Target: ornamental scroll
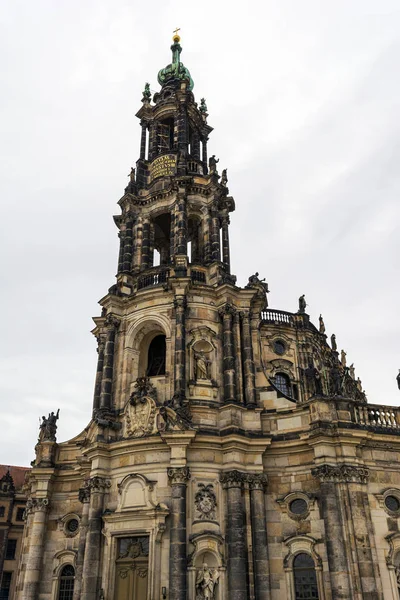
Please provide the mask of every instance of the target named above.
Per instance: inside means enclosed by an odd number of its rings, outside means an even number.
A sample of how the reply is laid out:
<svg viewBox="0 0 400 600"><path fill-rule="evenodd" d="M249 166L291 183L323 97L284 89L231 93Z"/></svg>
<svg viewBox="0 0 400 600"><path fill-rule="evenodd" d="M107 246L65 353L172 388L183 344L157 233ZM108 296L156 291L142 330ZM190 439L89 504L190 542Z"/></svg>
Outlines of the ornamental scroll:
<svg viewBox="0 0 400 600"><path fill-rule="evenodd" d="M172 176L176 174L176 155L172 154L166 154L156 158L150 165L150 182L159 177L166 176Z"/></svg>

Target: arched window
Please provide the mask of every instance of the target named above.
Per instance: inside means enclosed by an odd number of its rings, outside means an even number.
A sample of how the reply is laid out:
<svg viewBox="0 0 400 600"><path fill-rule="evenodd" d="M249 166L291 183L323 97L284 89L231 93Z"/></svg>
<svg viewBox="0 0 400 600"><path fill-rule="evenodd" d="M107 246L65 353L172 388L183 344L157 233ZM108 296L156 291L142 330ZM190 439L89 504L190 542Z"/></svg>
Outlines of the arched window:
<svg viewBox="0 0 400 600"><path fill-rule="evenodd" d="M75 571L72 565L67 565L62 568L60 575L59 591L58 596L58 600L73 600L74 585L75 575Z"/></svg>
<svg viewBox="0 0 400 600"><path fill-rule="evenodd" d="M313 559L309 554L301 553L296 555L293 561L293 570L295 594L295 600L319 600L317 581L315 567Z"/></svg>
<svg viewBox="0 0 400 600"><path fill-rule="evenodd" d="M147 370L146 375L149 376L156 376L165 375L166 349L166 335L157 335L151 342L149 347L148 354Z"/></svg>
<svg viewBox="0 0 400 600"><path fill-rule="evenodd" d="M292 395L291 385L290 378L284 373L278 373L275 375L275 379L274 381L275 385L281 392L287 396L291 397Z"/></svg>

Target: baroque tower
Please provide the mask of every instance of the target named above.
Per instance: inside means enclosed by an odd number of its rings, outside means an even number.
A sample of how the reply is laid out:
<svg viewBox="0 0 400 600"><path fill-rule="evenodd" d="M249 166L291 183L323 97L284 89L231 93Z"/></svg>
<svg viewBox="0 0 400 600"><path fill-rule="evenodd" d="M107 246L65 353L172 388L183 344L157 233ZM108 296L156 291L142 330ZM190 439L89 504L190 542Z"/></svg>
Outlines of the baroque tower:
<svg viewBox="0 0 400 600"><path fill-rule="evenodd" d="M236 206L229 194L227 172L213 155L208 157L209 126L206 102L195 103L192 77L181 61L180 38L173 36L172 62L158 73L159 90L153 97L146 83L138 116L141 129L139 156L119 205L122 213L114 217L120 241L116 282L101 301L102 314L94 319L98 351L92 419L84 431L68 442L56 443L57 412L43 420L29 481L25 531L16 597L20 600L189 600L360 599L398 598L396 573L400 562L400 535L393 522L400 517L399 420L397 409L368 404L353 365L347 366L345 352L338 353L334 334L328 344L322 316L318 328L311 323L303 295L295 314L267 308L268 285L255 274L240 288L231 272L229 244L230 214Z"/></svg>

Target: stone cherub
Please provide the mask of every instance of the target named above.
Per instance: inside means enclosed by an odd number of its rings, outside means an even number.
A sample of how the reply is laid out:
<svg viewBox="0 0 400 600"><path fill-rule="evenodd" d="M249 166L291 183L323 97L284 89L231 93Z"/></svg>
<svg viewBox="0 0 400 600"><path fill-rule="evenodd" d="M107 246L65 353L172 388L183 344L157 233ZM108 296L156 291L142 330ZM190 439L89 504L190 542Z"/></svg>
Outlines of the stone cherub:
<svg viewBox="0 0 400 600"><path fill-rule="evenodd" d="M42 415L42 422L40 425L39 442L46 441L56 441L57 421L59 417L59 413L60 409L58 409L56 414L53 412L49 413L48 418Z"/></svg>
<svg viewBox="0 0 400 600"><path fill-rule="evenodd" d="M219 573L217 569L213 569L208 567L206 563L204 563L202 568L197 571L196 580L196 600L215 600L215 586L217 585L219 577Z"/></svg>

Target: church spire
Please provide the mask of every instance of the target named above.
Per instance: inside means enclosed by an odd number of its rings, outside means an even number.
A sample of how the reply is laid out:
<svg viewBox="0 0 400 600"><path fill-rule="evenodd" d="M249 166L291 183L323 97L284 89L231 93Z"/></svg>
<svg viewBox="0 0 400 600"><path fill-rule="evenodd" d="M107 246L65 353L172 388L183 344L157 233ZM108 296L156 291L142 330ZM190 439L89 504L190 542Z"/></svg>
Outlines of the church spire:
<svg viewBox="0 0 400 600"><path fill-rule="evenodd" d="M194 83L189 71L180 60L180 57L182 50L180 43L180 37L177 33L178 29L174 30L173 43L171 46L172 56L172 63L168 65L163 69L160 70L158 74L158 81L162 86L171 81L177 81L188 80L188 88L191 92L195 84Z"/></svg>

